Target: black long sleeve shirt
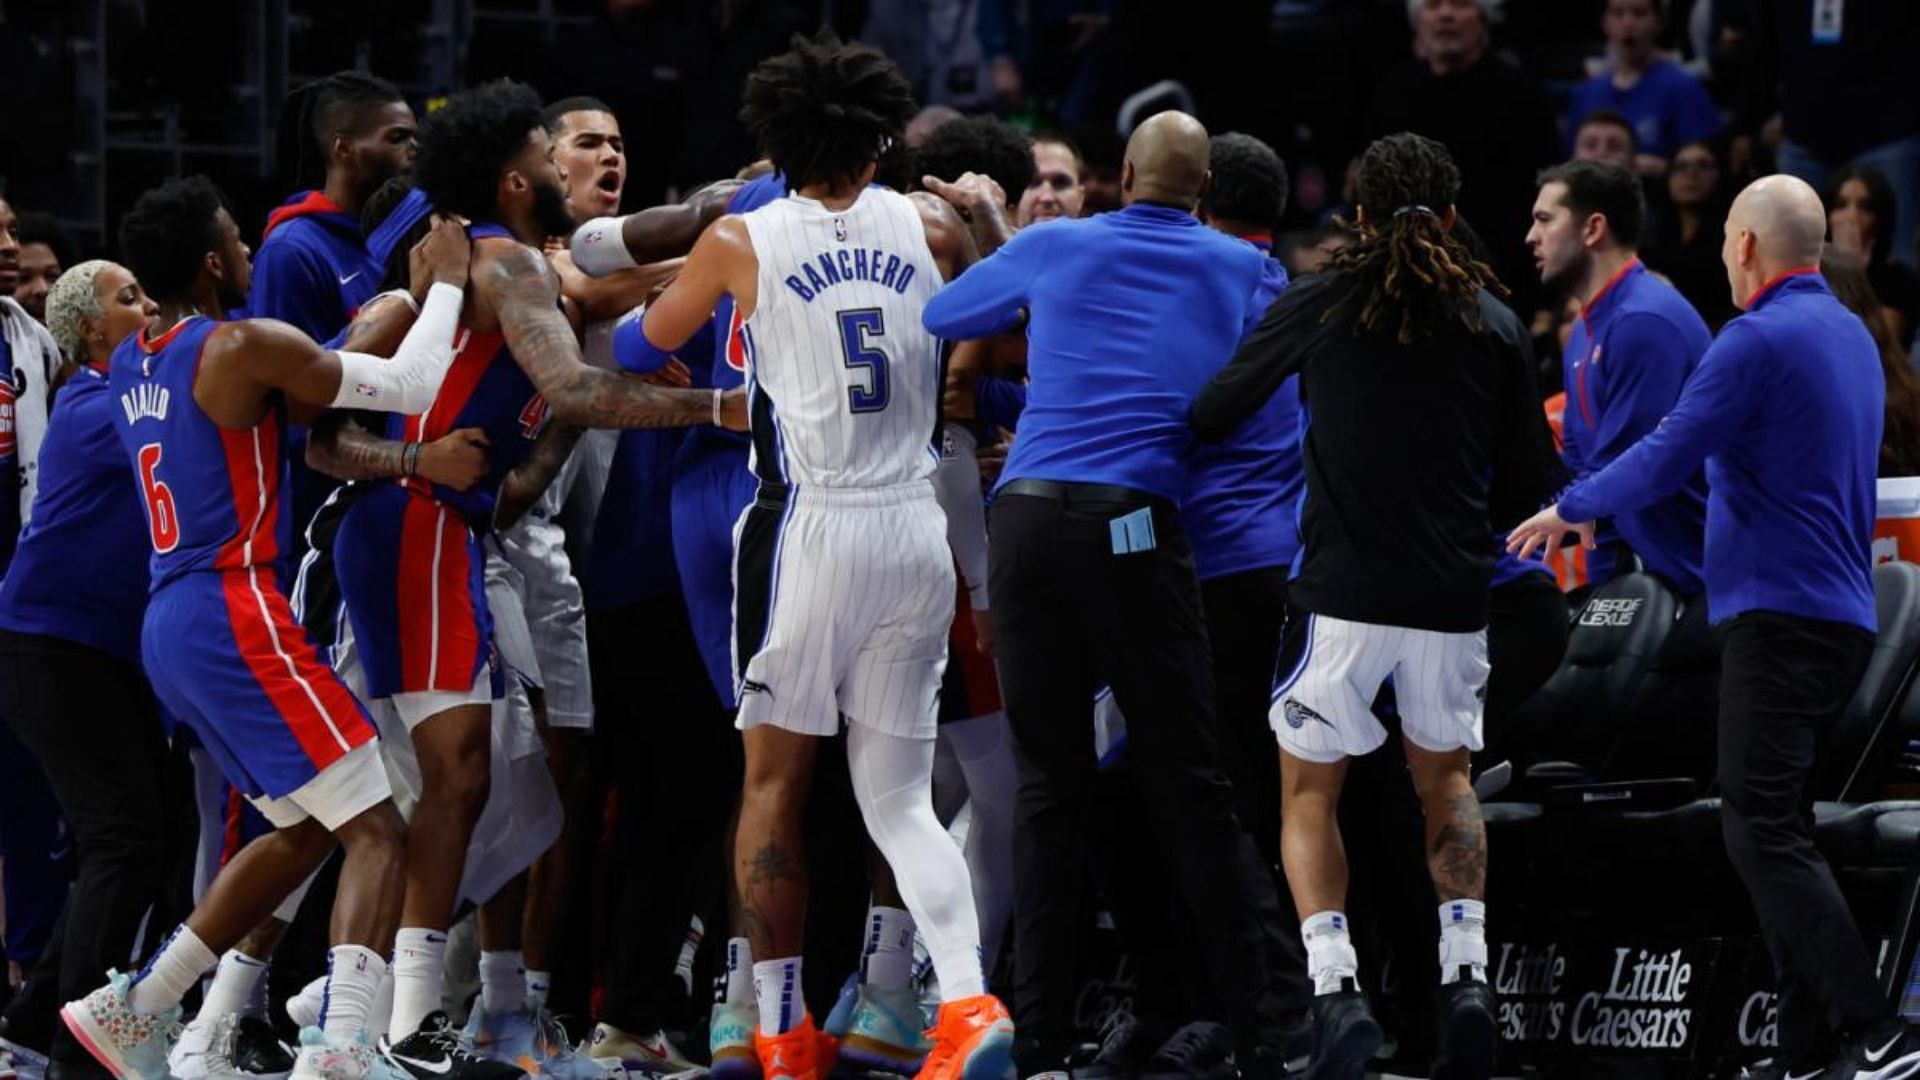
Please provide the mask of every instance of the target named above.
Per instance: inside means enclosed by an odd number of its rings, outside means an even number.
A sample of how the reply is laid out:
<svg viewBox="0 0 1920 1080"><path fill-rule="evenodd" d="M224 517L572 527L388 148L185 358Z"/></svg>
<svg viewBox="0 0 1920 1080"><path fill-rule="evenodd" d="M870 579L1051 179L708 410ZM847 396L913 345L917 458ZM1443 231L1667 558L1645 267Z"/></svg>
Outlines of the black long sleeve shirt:
<svg viewBox="0 0 1920 1080"><path fill-rule="evenodd" d="M1447 632L1470 632L1484 627L1497 546L1492 540L1551 500L1565 478L1535 388L1529 335L1513 313L1489 293L1479 295L1483 328L1477 333L1457 325L1405 346L1389 331L1354 332L1358 303L1341 304L1350 283L1336 273L1305 279L1282 296L1192 405L1190 420L1200 439L1221 439L1257 410L1289 375L1297 374L1307 422L1304 439L1305 493L1300 513L1301 551L1288 597L1299 609L1353 621Z"/></svg>

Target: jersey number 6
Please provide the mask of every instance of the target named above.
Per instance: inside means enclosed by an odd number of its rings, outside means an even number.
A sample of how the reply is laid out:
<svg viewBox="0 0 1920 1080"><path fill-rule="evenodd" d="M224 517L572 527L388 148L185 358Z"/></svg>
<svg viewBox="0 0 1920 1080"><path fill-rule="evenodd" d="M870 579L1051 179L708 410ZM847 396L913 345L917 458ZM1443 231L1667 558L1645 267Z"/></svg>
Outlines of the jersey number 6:
<svg viewBox="0 0 1920 1080"><path fill-rule="evenodd" d="M890 360L886 353L870 342L870 338L884 338L885 334L881 309L876 308L843 310L837 314L842 335L846 367L850 369L865 368L869 373L868 385L857 383L849 387L850 410L855 414L876 412L886 409L890 399Z"/></svg>
<svg viewBox="0 0 1920 1080"><path fill-rule="evenodd" d="M137 453L139 477L145 500L153 548L156 553L164 554L172 551L180 541L180 528L174 500L169 487L156 476L162 456L162 444L150 442L140 447Z"/></svg>

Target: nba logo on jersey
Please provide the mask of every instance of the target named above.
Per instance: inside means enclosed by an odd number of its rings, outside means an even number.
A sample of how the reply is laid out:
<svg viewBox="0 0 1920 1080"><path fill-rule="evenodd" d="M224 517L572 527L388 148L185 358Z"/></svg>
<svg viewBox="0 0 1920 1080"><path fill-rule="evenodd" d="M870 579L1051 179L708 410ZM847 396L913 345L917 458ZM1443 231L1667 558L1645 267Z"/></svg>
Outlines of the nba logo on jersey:
<svg viewBox="0 0 1920 1080"><path fill-rule="evenodd" d="M845 219L837 216L834 220L835 239L840 242L845 242L848 235Z"/></svg>

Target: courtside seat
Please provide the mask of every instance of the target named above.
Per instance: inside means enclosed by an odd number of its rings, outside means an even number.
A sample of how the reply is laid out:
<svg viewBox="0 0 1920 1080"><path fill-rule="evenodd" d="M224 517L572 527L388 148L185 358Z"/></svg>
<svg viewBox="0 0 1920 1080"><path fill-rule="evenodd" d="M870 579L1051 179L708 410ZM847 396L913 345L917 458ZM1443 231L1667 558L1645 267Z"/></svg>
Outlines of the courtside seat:
<svg viewBox="0 0 1920 1080"><path fill-rule="evenodd" d="M1669 587L1651 575L1632 572L1596 588L1574 617L1566 653L1559 668L1522 708L1522 721L1542 759L1524 771L1534 789L1587 779L1606 778L1630 726L1633 706L1639 701L1679 613L1679 604Z"/></svg>
<svg viewBox="0 0 1920 1080"><path fill-rule="evenodd" d="M1836 866L1853 866L1904 859L1906 855L1900 853L1901 839L1906 832L1920 828L1920 801L1894 800L1861 804L1821 802L1814 805L1816 843L1828 860Z"/></svg>
<svg viewBox="0 0 1920 1080"><path fill-rule="evenodd" d="M1878 634L1867 668L1856 691L1827 740L1816 772L1813 791L1817 799L1854 803L1876 799L1905 743L1902 721L1909 718L1908 700L1920 655L1920 567L1906 562L1887 562L1874 568Z"/></svg>
<svg viewBox="0 0 1920 1080"><path fill-rule="evenodd" d="M1609 777L1676 776L1696 778L1703 787L1716 772L1717 720L1722 645L1710 622L1704 597L1685 604L1661 648L1635 702L1623 737L1604 773Z"/></svg>
<svg viewBox="0 0 1920 1080"><path fill-rule="evenodd" d="M1874 862L1888 864L1911 864L1920 854L1920 804L1902 804L1905 808L1893 810L1874 818Z"/></svg>

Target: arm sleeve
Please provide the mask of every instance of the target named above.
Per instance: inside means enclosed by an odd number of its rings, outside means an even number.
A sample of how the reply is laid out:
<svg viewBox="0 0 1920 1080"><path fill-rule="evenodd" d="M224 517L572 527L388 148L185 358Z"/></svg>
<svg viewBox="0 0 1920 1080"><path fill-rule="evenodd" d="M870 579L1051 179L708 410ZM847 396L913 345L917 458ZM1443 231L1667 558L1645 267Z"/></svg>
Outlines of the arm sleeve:
<svg viewBox="0 0 1920 1080"><path fill-rule="evenodd" d="M1024 230L990 256L972 266L934 295L925 308L922 321L926 329L937 337L953 341L985 337L1011 329L1016 324L1020 310L1029 304L1033 279L1045 260L1047 237L1058 230L1041 227Z"/></svg>
<svg viewBox="0 0 1920 1080"><path fill-rule="evenodd" d="M1320 318L1328 298L1327 278L1316 281L1304 281L1289 289L1270 307L1257 326L1243 340L1231 359L1200 392L1189 411L1189 423L1201 440L1221 440L1262 407L1288 375L1299 373L1315 342L1327 332Z"/></svg>
<svg viewBox="0 0 1920 1080"><path fill-rule="evenodd" d="M984 374L977 379L976 390L975 417L983 424L1016 432L1019 420L1027 403L1027 387L1025 383L999 376Z"/></svg>
<svg viewBox="0 0 1920 1080"><path fill-rule="evenodd" d="M1540 509L1566 481L1566 471L1554 449L1551 430L1539 397L1530 338L1515 320L1507 331L1498 335L1512 358L1502 404L1503 414L1494 456L1494 471L1489 496L1489 512L1495 530L1503 532Z"/></svg>
<svg viewBox="0 0 1920 1080"><path fill-rule="evenodd" d="M949 421L944 427L945 440L952 453L943 453L934 477L936 496L946 514L947 539L968 592L971 608L984 611L988 606L988 551L984 501L981 491L976 439L966 425Z"/></svg>
<svg viewBox="0 0 1920 1080"><path fill-rule="evenodd" d="M252 265L252 278L247 306L249 315L277 319L295 326L317 342L326 342L347 323L340 305L338 285L329 268L293 243L277 243L270 245L263 244Z"/></svg>
<svg viewBox="0 0 1920 1080"><path fill-rule="evenodd" d="M1689 372L1684 341L1665 320L1653 315L1632 315L1620 321L1609 336L1603 360L1608 366L1604 399L1600 404L1600 415L1591 434L1592 445L1583 449L1592 468L1603 468L1655 428L1677 401Z"/></svg>
<svg viewBox="0 0 1920 1080"><path fill-rule="evenodd" d="M463 290L445 283L433 284L421 313L390 360L350 351L336 352L340 365L340 386L331 407L368 409L412 415L431 408L454 357L453 341L464 298Z"/></svg>
<svg viewBox="0 0 1920 1080"><path fill-rule="evenodd" d="M1559 499L1560 513L1568 521L1586 521L1643 507L1678 488L1716 450L1725 445L1744 422L1761 390L1766 344L1757 334L1736 324L1730 324L1708 350L1669 414L1657 427L1601 471L1572 485Z"/></svg>

